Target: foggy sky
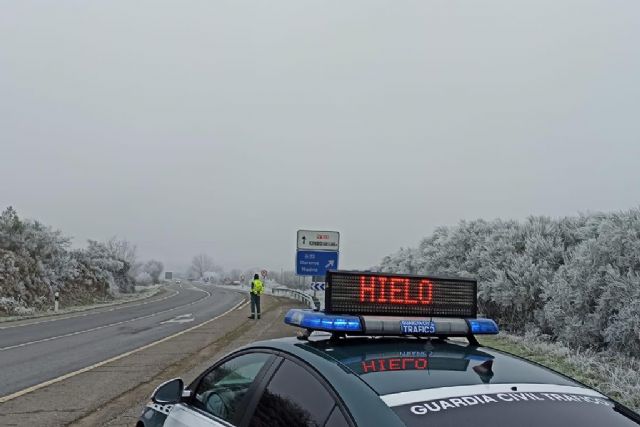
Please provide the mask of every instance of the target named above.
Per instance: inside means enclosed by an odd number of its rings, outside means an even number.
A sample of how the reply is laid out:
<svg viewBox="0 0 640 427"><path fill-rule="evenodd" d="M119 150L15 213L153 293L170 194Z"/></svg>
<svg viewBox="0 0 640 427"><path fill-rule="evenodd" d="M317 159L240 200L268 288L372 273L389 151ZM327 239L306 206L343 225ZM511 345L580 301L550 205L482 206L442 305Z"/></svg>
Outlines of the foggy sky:
<svg viewBox="0 0 640 427"><path fill-rule="evenodd" d="M117 235L138 244L140 257L161 259L169 270L183 268L197 252L206 252L226 268L254 266L293 269L296 229L340 230L342 268L369 267L401 246L412 246L436 227L474 218L523 218L532 214L559 216L637 207L640 199L640 3L634 0L420 1L60 1L38 2L15 0L0 3L0 210L12 204L21 216L37 219L74 237L74 245L82 246L87 238L102 240Z"/></svg>

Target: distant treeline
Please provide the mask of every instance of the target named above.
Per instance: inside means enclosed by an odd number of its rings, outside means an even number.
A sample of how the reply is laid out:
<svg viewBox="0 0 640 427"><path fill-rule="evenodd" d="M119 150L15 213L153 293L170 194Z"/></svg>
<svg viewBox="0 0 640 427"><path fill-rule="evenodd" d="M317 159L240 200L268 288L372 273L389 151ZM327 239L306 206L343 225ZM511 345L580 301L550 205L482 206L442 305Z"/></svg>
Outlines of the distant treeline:
<svg viewBox="0 0 640 427"><path fill-rule="evenodd" d="M128 246L126 242L113 240L103 243L90 240L86 249L71 249L69 238L37 221L20 219L14 209L9 207L0 216L0 314L25 314L37 309L44 309L52 304L54 293L59 290L62 304L72 304L90 301L111 296L116 292L134 292L134 283L131 274L132 264L125 259L136 249Z"/></svg>
<svg viewBox="0 0 640 427"><path fill-rule="evenodd" d="M525 222L498 220L461 221L457 226L439 228L430 236L423 239L417 248L401 249L396 253L383 259L377 270L388 272L443 275L461 275L478 278L479 308L483 315L496 319L501 325L515 332L534 331L562 341L573 347L614 350L637 356L640 352L640 209L633 209L625 212L584 214L579 216L556 219L545 217L530 217Z"/></svg>

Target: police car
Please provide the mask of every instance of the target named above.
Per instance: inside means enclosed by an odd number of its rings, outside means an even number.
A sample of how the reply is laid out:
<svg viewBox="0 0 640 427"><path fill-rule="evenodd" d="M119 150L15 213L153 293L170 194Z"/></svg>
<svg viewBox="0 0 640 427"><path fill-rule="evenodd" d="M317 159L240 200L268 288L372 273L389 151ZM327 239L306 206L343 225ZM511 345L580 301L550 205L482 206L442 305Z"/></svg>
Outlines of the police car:
<svg viewBox="0 0 640 427"><path fill-rule="evenodd" d="M239 349L214 364L187 387L178 379L168 381L156 389L138 421L138 426L222 426L275 427L308 426L331 427L364 426L544 426L619 427L640 425L640 415L578 382L541 366L496 350L479 346L476 335L499 333L495 321L477 317L476 282L468 279L335 271L328 273L324 312L292 308L285 316L285 323L300 328L298 337L257 342Z"/></svg>

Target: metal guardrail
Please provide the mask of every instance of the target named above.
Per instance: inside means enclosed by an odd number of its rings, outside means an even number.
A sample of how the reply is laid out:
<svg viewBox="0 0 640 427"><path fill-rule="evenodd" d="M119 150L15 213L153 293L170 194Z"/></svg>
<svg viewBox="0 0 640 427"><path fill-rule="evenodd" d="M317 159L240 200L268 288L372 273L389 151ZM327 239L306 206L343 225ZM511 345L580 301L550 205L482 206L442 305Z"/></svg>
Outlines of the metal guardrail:
<svg viewBox="0 0 640 427"><path fill-rule="evenodd" d="M319 309L319 301L316 300L311 296L305 293L295 290L287 288L272 288L272 295L276 296L280 296L288 298L297 300L304 303L311 308L315 309Z"/></svg>
<svg viewBox="0 0 640 427"><path fill-rule="evenodd" d="M321 303L319 299L300 291L283 287L273 287L275 288L265 287L265 293L269 293L275 296L283 297L293 299L301 302L313 309L321 309ZM237 285L233 286L216 284L215 286L236 291L237 292L249 292L251 287L244 285Z"/></svg>

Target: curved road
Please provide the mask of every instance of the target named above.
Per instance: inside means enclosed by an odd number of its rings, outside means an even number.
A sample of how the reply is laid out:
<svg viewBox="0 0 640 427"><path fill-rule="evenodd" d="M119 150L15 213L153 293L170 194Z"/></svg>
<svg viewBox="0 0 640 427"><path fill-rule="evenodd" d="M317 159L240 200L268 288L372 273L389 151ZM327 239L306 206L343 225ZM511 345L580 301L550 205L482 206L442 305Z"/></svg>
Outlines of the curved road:
<svg viewBox="0 0 640 427"><path fill-rule="evenodd" d="M205 286L185 285L171 285L168 297L153 300L148 302L121 306L104 311L89 312L62 317L0 326L0 397L7 395L92 365L153 342L222 314L242 302L243 296L233 291Z"/></svg>

